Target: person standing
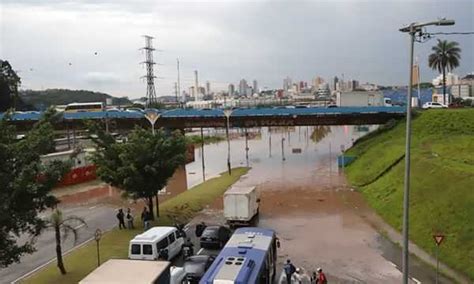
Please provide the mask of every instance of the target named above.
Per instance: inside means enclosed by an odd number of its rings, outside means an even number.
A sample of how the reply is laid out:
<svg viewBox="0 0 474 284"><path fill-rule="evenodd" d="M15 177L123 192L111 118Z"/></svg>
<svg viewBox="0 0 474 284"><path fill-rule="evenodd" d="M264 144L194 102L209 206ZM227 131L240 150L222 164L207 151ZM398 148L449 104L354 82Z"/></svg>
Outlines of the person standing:
<svg viewBox="0 0 474 284"><path fill-rule="evenodd" d="M128 229L134 229L133 218L133 214L132 216L131 209L129 208L127 208L126 218L128 227Z"/></svg>
<svg viewBox="0 0 474 284"><path fill-rule="evenodd" d="M327 284L327 279L325 275L322 270L322 268L318 268L317 270L318 274L318 277L316 283L319 284Z"/></svg>
<svg viewBox="0 0 474 284"><path fill-rule="evenodd" d="M125 228L124 215L123 210L120 208L118 211L117 215L116 216L119 222L119 228L121 231L122 227L124 230L126 227Z"/></svg>
<svg viewBox="0 0 474 284"><path fill-rule="evenodd" d="M286 275L286 279L288 284L291 284L292 276L294 272L295 274L296 269L294 265L292 264L290 259L287 259L287 261L285 265L284 266L284 271Z"/></svg>
<svg viewBox="0 0 474 284"><path fill-rule="evenodd" d="M149 229L150 225L151 218L150 213L147 208L146 206L145 206L142 212L141 217L143 223L144 229L145 231Z"/></svg>

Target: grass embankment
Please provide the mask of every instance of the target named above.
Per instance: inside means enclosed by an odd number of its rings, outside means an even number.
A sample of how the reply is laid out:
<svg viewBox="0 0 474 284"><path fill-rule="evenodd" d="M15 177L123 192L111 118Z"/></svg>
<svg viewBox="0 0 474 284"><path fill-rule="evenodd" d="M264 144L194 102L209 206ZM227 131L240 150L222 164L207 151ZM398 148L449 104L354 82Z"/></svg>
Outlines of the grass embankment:
<svg viewBox="0 0 474 284"><path fill-rule="evenodd" d="M188 135L190 136L186 136L187 143L195 145L196 147L200 147L202 144L202 140L203 140L204 140L204 144L208 144L217 143L221 141L225 140L225 137L219 136L203 136L203 139L202 139L200 135Z"/></svg>
<svg viewBox="0 0 474 284"><path fill-rule="evenodd" d="M230 177L226 172L215 178L209 180L183 193L160 204L160 220L152 225L169 225L173 222L166 216L171 212L176 212L176 207L185 208L182 213L188 220L220 196L234 183L243 175L248 172L249 168L234 168ZM95 242L91 242L86 245L68 254L64 259L65 265L68 272L66 275L61 275L54 262L25 280L21 283L76 283L96 268L97 262L96 246ZM101 263L112 258L127 258L128 254L128 244L130 239L142 232L141 225L137 217L135 223L138 228L134 230L120 230L116 229L104 234L101 240L100 245Z"/></svg>
<svg viewBox="0 0 474 284"><path fill-rule="evenodd" d="M440 260L452 267L467 274L470 278L474 279L474 109L464 109L462 110L432 110L421 113L414 119L412 132L410 208L410 239L431 254L435 254L435 246L432 236L433 231L441 231L447 236L440 249ZM347 153L358 158L347 168L347 175L350 182L361 190L370 205L390 224L400 231L402 227L402 208L405 159L397 163L384 174L376 178L398 159L404 155L405 135L405 122L401 121L390 130L381 131L367 139L362 139Z"/></svg>

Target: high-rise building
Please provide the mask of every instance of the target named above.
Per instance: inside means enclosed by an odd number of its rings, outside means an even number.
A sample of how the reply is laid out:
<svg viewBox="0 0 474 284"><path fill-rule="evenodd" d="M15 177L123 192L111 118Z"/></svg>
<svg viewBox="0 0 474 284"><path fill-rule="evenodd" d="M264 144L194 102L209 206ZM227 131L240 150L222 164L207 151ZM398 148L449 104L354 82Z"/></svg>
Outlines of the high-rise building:
<svg viewBox="0 0 474 284"><path fill-rule="evenodd" d="M229 84L228 87L228 94L229 96L233 96L235 92L235 88L234 84Z"/></svg>
<svg viewBox="0 0 474 284"><path fill-rule="evenodd" d="M206 95L210 95L211 93L210 87L211 89L210 85L210 82L208 81L206 81Z"/></svg>
<svg viewBox="0 0 474 284"><path fill-rule="evenodd" d="M325 82L324 79L318 76L314 78L312 84L313 89L319 89L320 85Z"/></svg>
<svg viewBox="0 0 474 284"><path fill-rule="evenodd" d="M333 90L339 90L339 80L337 76L335 76L333 80Z"/></svg>
<svg viewBox="0 0 474 284"><path fill-rule="evenodd" d="M241 79L239 85L239 95L242 96L246 96L247 94L247 87L248 87L247 83L245 79Z"/></svg>
<svg viewBox="0 0 474 284"><path fill-rule="evenodd" d="M196 70L194 71L195 79L195 84L194 88L195 92L194 93L195 101L198 101L199 86L198 81L198 71Z"/></svg>
<svg viewBox="0 0 474 284"><path fill-rule="evenodd" d="M254 93L258 93L258 85L257 80L253 80L253 91Z"/></svg>
<svg viewBox="0 0 474 284"><path fill-rule="evenodd" d="M283 90L286 91L290 90L292 87L292 79L290 77L286 77L283 81Z"/></svg>

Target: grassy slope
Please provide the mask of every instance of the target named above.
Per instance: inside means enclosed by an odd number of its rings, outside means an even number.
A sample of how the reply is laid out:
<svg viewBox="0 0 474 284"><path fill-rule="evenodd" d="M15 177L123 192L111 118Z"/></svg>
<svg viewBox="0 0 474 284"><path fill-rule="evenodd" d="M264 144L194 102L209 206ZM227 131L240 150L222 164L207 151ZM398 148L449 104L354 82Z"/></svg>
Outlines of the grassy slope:
<svg viewBox="0 0 474 284"><path fill-rule="evenodd" d="M224 193L228 187L237 181L240 177L248 172L248 168L234 168L230 177L227 173L222 173L220 177L213 178L161 204L160 209L160 213L162 217L156 225L168 225L172 222L166 217L168 211L174 211L175 206L188 205L186 212L186 216L191 217ZM56 266L56 262L52 263L43 269L23 281L23 283L76 283L96 268L97 263L96 248L95 242L91 242L69 254L65 258L65 265L68 272L66 275L62 276ZM103 235L100 245L101 251L101 261L104 262L111 258L127 258L128 242L136 235L142 232L142 229L128 230L121 230L115 229ZM136 220L135 224L141 224Z"/></svg>
<svg viewBox="0 0 474 284"><path fill-rule="evenodd" d="M452 267L467 274L474 280L474 109L446 110L424 112L414 120L413 125L410 207L410 239L433 255L435 246L432 237L433 231L443 231L447 237L440 250L440 259ZM357 160L349 166L347 172L350 182L356 186L369 182L394 161L404 153L405 133L405 122L400 122L396 127L359 143L350 150L348 154L358 156ZM401 231L404 170L404 159L386 174L373 183L361 188L370 205L392 226Z"/></svg>

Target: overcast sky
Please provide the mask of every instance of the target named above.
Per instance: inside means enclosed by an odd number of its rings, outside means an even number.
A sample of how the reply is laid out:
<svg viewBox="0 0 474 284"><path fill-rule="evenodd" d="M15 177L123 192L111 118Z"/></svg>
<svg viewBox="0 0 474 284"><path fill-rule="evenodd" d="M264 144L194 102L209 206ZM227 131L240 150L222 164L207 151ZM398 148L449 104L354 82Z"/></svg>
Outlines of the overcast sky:
<svg viewBox="0 0 474 284"><path fill-rule="evenodd" d="M144 44L143 34L155 36L154 46L161 51L155 53L155 61L161 64L154 67L159 78L155 81L158 96L172 94L177 75L176 58L181 60L182 91L192 85L193 70L199 70L200 85L210 80L212 90L226 89L229 82L237 85L241 78L258 80L260 87L281 88L283 78L289 76L295 80L309 81L318 75L326 79L338 76L386 85L406 84L408 69L408 36L397 31L400 27L415 21L425 21L445 17L455 19L457 25L450 27L429 27L430 32L474 31L474 0L421 1L417 0L385 0L267 1L216 0L212 1L150 0L3 0L0 9L0 58L8 60L22 77L22 87L34 89L59 88L83 89L106 92L116 96L142 97L146 93L145 82L139 78L145 74L145 69L138 63L144 60L144 54L139 50ZM437 37L458 41L462 50L461 66L454 72L461 75L474 71L474 35L437 36ZM427 68L427 59L431 46L437 42L435 38L415 46L415 55L419 56L423 80L431 80L436 74Z"/></svg>

